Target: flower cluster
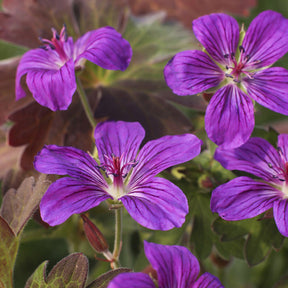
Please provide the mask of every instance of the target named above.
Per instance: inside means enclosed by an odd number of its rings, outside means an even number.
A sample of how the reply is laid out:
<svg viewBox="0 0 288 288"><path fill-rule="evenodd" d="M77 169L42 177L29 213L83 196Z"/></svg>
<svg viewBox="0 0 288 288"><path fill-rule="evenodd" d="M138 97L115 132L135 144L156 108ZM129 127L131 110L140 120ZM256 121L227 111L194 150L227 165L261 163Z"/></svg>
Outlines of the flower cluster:
<svg viewBox="0 0 288 288"><path fill-rule="evenodd" d="M205 124L208 137L218 145L214 156L226 169L246 171L261 179L254 179L244 176L236 178L216 188L212 193L211 210L218 213L224 220L239 220L254 217L273 207L276 224L281 234L288 236L288 135L279 135L277 150L265 139L250 137L254 127L254 111L253 100L276 112L288 115L288 69L270 66L288 51L288 21L277 12L265 11L253 20L246 33L239 29L237 21L226 14L213 14L193 20L193 32L205 49L181 52L174 56L165 67L164 74L168 86L178 95L195 94L206 91L214 93L206 111ZM47 145L35 157L34 168L41 173L63 176L50 185L40 203L41 218L51 226L62 224L73 214L85 212L106 200L113 206L124 206L133 219L146 228L157 230L166 230L182 226L189 211L188 201L181 189L165 178L154 177L167 168L191 160L200 153L202 141L192 134L166 136L148 142L140 148L146 132L138 122L106 121L97 125L94 135L97 152L97 160L90 154L76 148ZM85 61L89 60L105 69L123 71L128 67L132 54L131 46L114 28L106 27L88 32L73 43L64 26L59 35L53 28L53 40L42 39L43 47L25 52L18 67L16 81L16 100L26 96L20 79L26 74L26 83L36 101L54 111L67 109L77 88L75 72L83 67ZM107 288L135 287L140 288L206 288L223 288L219 280L208 272L197 278L200 271L198 260L187 248L149 243L145 241L144 248L146 256L157 273L157 280L143 273L123 273L114 278ZM100 252L108 250L108 245L98 228L94 228L86 216L82 215L90 242L96 242ZM121 240L117 240L113 254L109 260L116 263L119 259Z"/></svg>
<svg viewBox="0 0 288 288"><path fill-rule="evenodd" d="M216 91L208 105L205 117L205 127L208 137L218 145L228 148L238 147L248 140L254 128L254 110L252 100L276 112L288 115L288 70L280 67L269 67L288 51L288 20L278 13L273 11L265 11L258 15L251 23L244 37L244 30L239 33L238 22L233 18L224 14L212 14L201 17L193 21L193 30L196 37L204 47L205 51L192 50L180 52L173 57L165 67L164 74L168 86L178 95L191 95L206 91Z"/></svg>
<svg viewBox="0 0 288 288"><path fill-rule="evenodd" d="M117 276L109 283L108 288L157 288L155 287L164 288L170 287L177 288L224 288L217 278L211 274L207 272L203 274L197 279L200 271L200 266L197 259L187 248L179 246L170 246L151 243L144 241L144 246L145 254L154 269L156 270L158 279L151 279L147 274L141 273L123 273ZM156 286L155 282L159 283Z"/></svg>
<svg viewBox="0 0 288 288"><path fill-rule="evenodd" d="M49 187L40 204L40 211L43 220L52 226L60 224L73 214L86 211L96 206L104 200L111 199L121 202L135 221L150 229L165 230L182 226L189 208L186 197L180 189L168 180L154 176L167 168L190 160L199 154L201 149L201 142L196 136L189 134L170 136L166 136L149 142L144 145L137 155L138 150L146 132L139 123L120 122L106 122L98 124L94 134L100 162L96 162L88 153L72 147L61 147L53 145L45 146L35 158L34 167L40 172L48 174L69 175L58 180ZM103 170L106 177L101 174Z"/></svg>

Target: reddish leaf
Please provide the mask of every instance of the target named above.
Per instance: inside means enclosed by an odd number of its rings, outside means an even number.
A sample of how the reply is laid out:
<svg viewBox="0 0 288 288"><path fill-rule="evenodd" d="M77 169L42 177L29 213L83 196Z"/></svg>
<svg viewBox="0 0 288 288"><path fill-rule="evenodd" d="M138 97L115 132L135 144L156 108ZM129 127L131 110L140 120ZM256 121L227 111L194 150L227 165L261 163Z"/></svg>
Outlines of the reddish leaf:
<svg viewBox="0 0 288 288"><path fill-rule="evenodd" d="M37 208L42 197L46 191L51 182L47 180L46 175L41 175L36 183L33 177L26 178L17 190L12 188L4 195L0 212L1 215L7 222L16 235L18 235L33 214Z"/></svg>

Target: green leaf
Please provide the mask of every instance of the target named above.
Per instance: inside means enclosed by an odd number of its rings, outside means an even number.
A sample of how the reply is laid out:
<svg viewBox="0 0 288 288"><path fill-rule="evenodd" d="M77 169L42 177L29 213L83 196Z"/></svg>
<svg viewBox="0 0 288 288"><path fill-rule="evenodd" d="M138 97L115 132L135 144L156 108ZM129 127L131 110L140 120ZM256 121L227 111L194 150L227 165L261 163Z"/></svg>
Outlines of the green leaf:
<svg viewBox="0 0 288 288"><path fill-rule="evenodd" d="M254 218L240 221L226 221L219 218L213 222L213 230L220 236L220 240L225 244L231 242L232 248L234 245L234 250L230 253L235 256L239 255L239 248L236 243L242 245L243 252L245 259L249 266L254 266L264 261L271 251L272 248L276 249L280 249L283 243L284 237L279 232L275 224L274 219L270 218L262 218L259 216Z"/></svg>
<svg viewBox="0 0 288 288"><path fill-rule="evenodd" d="M190 203L189 207L193 218L193 228L190 241L194 243L196 255L201 259L205 259L210 255L212 248L213 244L213 240L215 236L211 230L211 224L214 218L214 217L210 209L210 199L209 195L197 193L193 193Z"/></svg>
<svg viewBox="0 0 288 288"><path fill-rule="evenodd" d="M0 60L4 60L5 59L10 58L24 54L24 53L29 50L25 47L14 44L11 43L3 40L0 40Z"/></svg>
<svg viewBox="0 0 288 288"><path fill-rule="evenodd" d="M19 241L18 239L6 221L0 215L0 240L1 238L0 245L0 287L13 287L12 282L13 284L13 270L19 245Z"/></svg>
<svg viewBox="0 0 288 288"><path fill-rule="evenodd" d="M106 288L111 280L119 274L129 272L131 272L131 269L125 268L119 268L114 270L113 270L106 273L100 276L86 287L87 288Z"/></svg>
<svg viewBox="0 0 288 288"><path fill-rule="evenodd" d="M46 270L48 261L43 262L36 270L26 283L25 288L51 288L49 287L58 288L80 288L85 286L88 270L88 262L87 257L80 253L75 253L66 257L56 264L52 269L48 276L46 278Z"/></svg>
<svg viewBox="0 0 288 288"><path fill-rule="evenodd" d="M38 206L41 199L51 182L47 180L47 176L43 174L39 178L35 184L35 178L31 177L27 178L21 183L20 187L16 190L12 188L7 191L3 198L2 206L0 211L0 215L5 218L7 222L13 230L17 236L22 230L27 222L33 214Z"/></svg>

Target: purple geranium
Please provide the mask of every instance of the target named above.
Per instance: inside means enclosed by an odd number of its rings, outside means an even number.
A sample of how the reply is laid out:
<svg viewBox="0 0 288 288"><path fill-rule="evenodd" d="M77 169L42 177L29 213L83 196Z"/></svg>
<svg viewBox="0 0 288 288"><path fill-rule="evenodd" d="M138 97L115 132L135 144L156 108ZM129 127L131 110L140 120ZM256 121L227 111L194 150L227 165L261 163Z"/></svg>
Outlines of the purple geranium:
<svg viewBox="0 0 288 288"><path fill-rule="evenodd" d="M179 246L170 246L151 243L144 241L144 246L145 254L154 269L156 270L158 278L158 285L155 284L156 279L151 279L147 274L141 273L122 273L117 276L109 283L108 288L157 288L155 287L164 288L170 287L177 288L223 288L223 286L217 278L211 274L207 272L203 274L197 279L200 270L200 266L197 259L187 248Z"/></svg>
<svg viewBox="0 0 288 288"><path fill-rule="evenodd" d="M74 45L72 37L67 37L65 25L61 31L59 36L54 28L52 40L42 39L43 45L41 48L34 49L27 52L22 57L17 70L16 81L16 100L26 96L25 92L21 86L20 82L22 77L26 74L26 83L33 96L38 103L49 108L54 111L59 110L66 110L72 101L72 97L76 89L75 70L81 69L86 59L96 64L105 69L112 70L124 70L128 67L132 54L132 50L129 43L112 27L105 27L88 32L78 39Z"/></svg>
<svg viewBox="0 0 288 288"><path fill-rule="evenodd" d="M191 134L167 136L146 143L137 156L138 150L146 132L139 123L120 122L104 122L97 125L94 135L100 163L96 162L89 154L72 147L61 147L53 145L45 146L35 158L34 167L40 172L48 174L69 175L58 180L49 187L40 204L40 211L43 220L53 226L63 222L74 213L81 213L90 209L107 199L113 199L118 203L122 203L132 217L140 224L150 229L165 230L181 226L184 222L189 209L186 197L180 189L168 180L154 176L169 167L190 160L199 154L201 149L201 140ZM105 171L106 178L101 174Z"/></svg>
<svg viewBox="0 0 288 288"><path fill-rule="evenodd" d="M268 142L264 139L255 137L250 139L242 146L231 150L226 150L220 147L215 151L215 159L221 163L226 169L233 170L241 170L255 175L261 179L254 179L244 176L236 178L218 187L212 192L211 205L212 212L217 212L222 219L229 220L240 220L254 217L273 207L274 218L279 231L286 237L288 237L288 135L282 134L278 138L278 148L276 149Z"/></svg>
<svg viewBox="0 0 288 288"><path fill-rule="evenodd" d="M205 125L208 137L218 145L228 148L234 148L240 146L248 140L254 128L254 110L252 100L276 112L288 115L288 70L278 67L268 67L288 52L288 20L278 13L273 11L264 11L253 20L244 37L244 31L239 32L239 27L236 19L224 14L213 14L201 17L193 21L193 30L197 39L204 46L205 51L192 50L180 52L173 57L165 67L164 73L167 84L177 95L191 95L206 91L211 93L215 92L207 108L205 119Z"/></svg>

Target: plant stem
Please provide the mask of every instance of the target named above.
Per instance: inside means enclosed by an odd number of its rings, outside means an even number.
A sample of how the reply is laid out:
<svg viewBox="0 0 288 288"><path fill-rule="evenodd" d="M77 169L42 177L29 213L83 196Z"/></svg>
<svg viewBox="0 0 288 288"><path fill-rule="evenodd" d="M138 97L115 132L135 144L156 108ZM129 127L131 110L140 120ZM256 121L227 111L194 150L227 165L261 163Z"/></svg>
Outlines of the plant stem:
<svg viewBox="0 0 288 288"><path fill-rule="evenodd" d="M77 91L81 100L82 104L83 107L87 117L92 127L95 128L97 124L93 116L93 113L89 104L86 93L85 92L81 82L79 78L76 75Z"/></svg>
<svg viewBox="0 0 288 288"><path fill-rule="evenodd" d="M121 208L115 209L115 233L114 248L113 255L114 263L113 268L115 269L119 267L120 265L119 258L121 250L122 242L122 207L119 207Z"/></svg>

